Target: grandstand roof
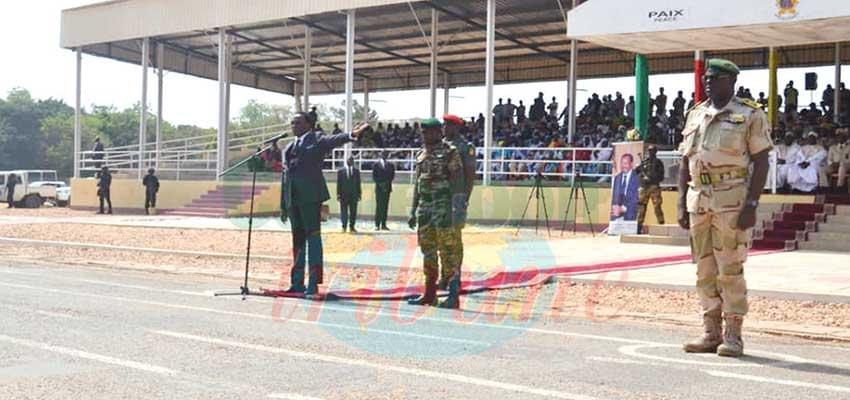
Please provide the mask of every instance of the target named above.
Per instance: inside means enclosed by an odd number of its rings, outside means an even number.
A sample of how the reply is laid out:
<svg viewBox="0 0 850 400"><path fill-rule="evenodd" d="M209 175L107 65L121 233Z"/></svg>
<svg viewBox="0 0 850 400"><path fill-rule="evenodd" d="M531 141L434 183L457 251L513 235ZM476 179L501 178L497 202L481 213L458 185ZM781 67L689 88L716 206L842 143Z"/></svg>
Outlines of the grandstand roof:
<svg viewBox="0 0 850 400"><path fill-rule="evenodd" d="M356 8L355 91L362 91L363 78L368 78L370 91L428 88L430 50L423 33L430 35L431 8L440 11L440 44L439 67L441 74L448 74L451 87L481 85L484 81L486 0L433 0L427 1L370 0L117 0L63 11L61 45L66 48L83 47L83 53L138 64L142 53L139 39L146 37L165 46L165 70L217 80L217 28L226 27L234 42L233 83L293 95L295 82L303 78L304 25L313 27L313 54L311 92L315 94L344 93L345 43L345 15L338 11ZM565 20L558 3L568 10L571 0L497 0L496 47L496 84L567 79L570 55ZM617 41L581 37L589 41L579 44L579 77L584 78L632 75L634 66L633 52L638 45L621 46ZM827 65L834 61L833 44L816 44L781 48L779 54L783 66ZM653 74L692 71L693 50L676 47L648 57ZM749 48L710 54L731 58L743 68L762 68L767 66L767 49L742 40ZM574 11L592 10L615 0L589 0ZM620 16L613 6L605 16L586 20L583 26ZM581 25L579 16L574 16L575 25ZM629 3L646 3L617 1L618 6ZM846 47L842 58L850 58Z"/></svg>

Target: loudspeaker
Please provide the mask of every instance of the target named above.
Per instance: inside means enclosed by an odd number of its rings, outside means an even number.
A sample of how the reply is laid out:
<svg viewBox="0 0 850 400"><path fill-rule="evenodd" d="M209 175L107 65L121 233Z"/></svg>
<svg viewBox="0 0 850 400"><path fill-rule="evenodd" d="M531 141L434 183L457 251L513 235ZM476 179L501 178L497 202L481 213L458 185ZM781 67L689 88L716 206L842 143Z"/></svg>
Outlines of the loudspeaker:
<svg viewBox="0 0 850 400"><path fill-rule="evenodd" d="M817 88L817 74L813 72L810 72L805 74L805 90L816 90Z"/></svg>

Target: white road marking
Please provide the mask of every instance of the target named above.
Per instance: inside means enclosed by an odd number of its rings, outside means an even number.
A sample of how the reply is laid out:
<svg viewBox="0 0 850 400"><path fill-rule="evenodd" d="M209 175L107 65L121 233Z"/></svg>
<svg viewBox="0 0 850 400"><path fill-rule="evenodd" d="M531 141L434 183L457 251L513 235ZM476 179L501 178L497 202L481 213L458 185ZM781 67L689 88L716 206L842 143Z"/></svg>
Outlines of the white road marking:
<svg viewBox="0 0 850 400"><path fill-rule="evenodd" d="M69 314L53 312L41 310L34 311L38 314L44 315L50 317L58 318L73 319L78 319L80 318Z"/></svg>
<svg viewBox="0 0 850 400"><path fill-rule="evenodd" d="M157 330L151 332L157 334L170 337L222 346L246 349L276 354L282 354L292 357L330 363L346 365L421 377L443 380L515 392L554 398L578 400L589 400L595 398L587 396L559 391L537 388L485 379L416 368L411 368L383 363L376 363L359 359L353 359L322 354L291 350L279 347L274 347L226 340L177 332Z"/></svg>
<svg viewBox="0 0 850 400"><path fill-rule="evenodd" d="M99 280L75 278L61 276L51 275L50 278L73 282L89 283L99 285L142 290L165 293L179 294L204 297L210 297L208 293L200 291L190 291L165 289L139 285L133 285ZM7 270L2 272L7 274L16 275L38 277L45 277L41 274L26 273L17 271L9 271Z"/></svg>
<svg viewBox="0 0 850 400"><path fill-rule="evenodd" d="M806 382L790 380L777 379L751 375L739 374L713 370L703 370L703 372L716 377L737 379L749 381L782 385L822 390L827 391L850 393L850 387L822 384L818 384Z"/></svg>
<svg viewBox="0 0 850 400"><path fill-rule="evenodd" d="M56 289L52 289L19 284L0 283L0 286L35 290L43 292L48 292L89 297L168 308L211 313L276 321L272 315L230 311L210 308L143 300L113 296ZM358 326L289 318L284 321L288 322L329 327L346 330L351 330L363 333L372 332L382 334L412 337L413 338L433 340L439 342L453 342L484 347L490 347L490 343L481 341L415 333L402 331L388 330L369 327L365 328Z"/></svg>
<svg viewBox="0 0 850 400"><path fill-rule="evenodd" d="M28 347L57 353L73 357L91 360L100 362L162 375L174 376L179 373L174 370L158 366L132 361L119 359L111 357L59 346L22 339L12 337L0 334L0 342L4 342L16 345Z"/></svg>
<svg viewBox="0 0 850 400"><path fill-rule="evenodd" d="M635 360L631 359L610 357L589 356L585 359L592 361L611 363L629 365L657 366L667 366L666 364L660 363L651 362Z"/></svg>
<svg viewBox="0 0 850 400"><path fill-rule="evenodd" d="M622 354L637 358L647 359L672 363L707 366L728 367L735 367L760 368L768 365L741 361L733 358L724 358L714 357L725 361L719 362L701 361L688 358L677 358L654 355L642 353L637 351L644 348L665 347L679 348L679 345L663 344L661 345L633 345L620 347L618 350ZM761 351L751 350L747 350L747 354L756 354L775 357L781 359L787 364L796 364L812 362L803 358L791 355Z"/></svg>
<svg viewBox="0 0 850 400"><path fill-rule="evenodd" d="M275 399L294 400L323 400L320 398L295 394L279 393L274 393L267 396L269 398Z"/></svg>

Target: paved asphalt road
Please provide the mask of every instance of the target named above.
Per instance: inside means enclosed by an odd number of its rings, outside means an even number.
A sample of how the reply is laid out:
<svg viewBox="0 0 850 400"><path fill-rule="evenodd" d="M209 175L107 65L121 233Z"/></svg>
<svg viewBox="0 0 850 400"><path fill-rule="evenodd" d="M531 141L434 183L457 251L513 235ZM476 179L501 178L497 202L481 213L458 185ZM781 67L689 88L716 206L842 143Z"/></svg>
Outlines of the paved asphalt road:
<svg viewBox="0 0 850 400"><path fill-rule="evenodd" d="M488 316L435 310L427 316L414 316L421 308L383 302L378 314L366 303L322 303L296 300L278 301L262 298L212 297L208 291L239 284L206 278L70 267L65 266L0 265L0 399L463 399L545 399L850 399L850 348L774 337L747 337L748 357L738 360L680 353L679 344L695 330L620 321L596 323L574 317L526 324L510 317L500 321Z"/></svg>

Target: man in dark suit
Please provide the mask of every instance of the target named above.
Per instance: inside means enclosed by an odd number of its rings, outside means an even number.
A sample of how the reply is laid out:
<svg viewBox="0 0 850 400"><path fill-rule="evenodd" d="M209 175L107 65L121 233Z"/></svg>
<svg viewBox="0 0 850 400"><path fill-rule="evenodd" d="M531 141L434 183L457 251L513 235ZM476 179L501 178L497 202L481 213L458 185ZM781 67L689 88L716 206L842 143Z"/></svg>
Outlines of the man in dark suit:
<svg viewBox="0 0 850 400"><path fill-rule="evenodd" d="M386 224L387 220L389 199L392 191L392 185L395 175L395 169L394 165L387 161L388 151L385 150L381 152L380 160L372 164L373 179L375 186L376 209L375 210L375 230L389 230Z"/></svg>
<svg viewBox="0 0 850 400"><path fill-rule="evenodd" d="M359 169L354 167L354 159L350 156L346 161L346 166L337 170L337 199L340 204L340 211L342 223L342 231L345 232L347 227L353 233L357 232L356 227L357 207L361 197L361 182Z"/></svg>
<svg viewBox="0 0 850 400"><path fill-rule="evenodd" d="M634 160L632 154L624 154L620 160L620 173L615 176L613 186L610 219L613 220L623 219L627 221L636 221L637 217L638 201L639 179L636 173L633 169L633 164Z"/></svg>
<svg viewBox="0 0 850 400"><path fill-rule="evenodd" d="M285 222L291 216L293 263L291 274L291 286L287 291L291 293L303 293L309 296L316 295L318 291L318 284L322 282L323 257L320 224L320 211L322 203L330 199L322 169L323 160L331 150L348 142L354 141L370 126L364 123L358 124L351 133L318 136L315 131L315 121L308 113L298 112L290 123L296 139L284 149L281 194L281 220ZM305 270L308 260L310 273L307 287L304 286Z"/></svg>

